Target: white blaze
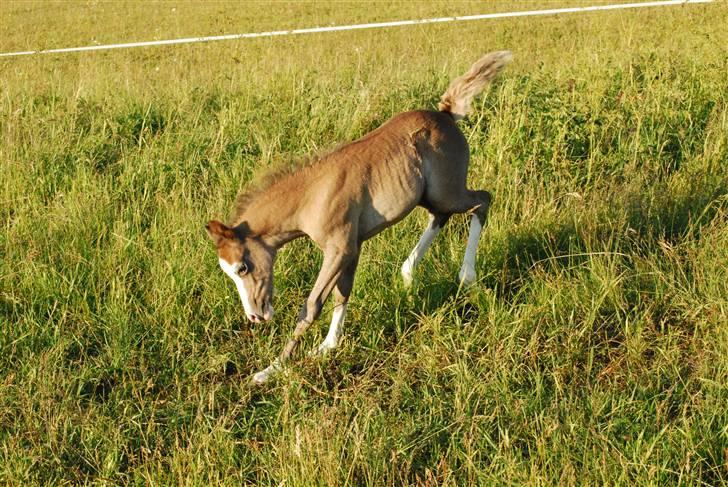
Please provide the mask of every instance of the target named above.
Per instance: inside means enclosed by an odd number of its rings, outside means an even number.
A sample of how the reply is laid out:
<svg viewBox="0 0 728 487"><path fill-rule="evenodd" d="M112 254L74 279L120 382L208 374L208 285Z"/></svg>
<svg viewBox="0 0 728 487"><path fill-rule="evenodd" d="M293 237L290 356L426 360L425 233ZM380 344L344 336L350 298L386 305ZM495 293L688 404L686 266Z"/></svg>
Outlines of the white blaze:
<svg viewBox="0 0 728 487"><path fill-rule="evenodd" d="M247 315L256 314L253 310L253 306L251 304L242 279L237 273L240 263L236 263L230 264L222 258L219 258L219 264L221 268L234 282L236 286L246 313Z"/></svg>

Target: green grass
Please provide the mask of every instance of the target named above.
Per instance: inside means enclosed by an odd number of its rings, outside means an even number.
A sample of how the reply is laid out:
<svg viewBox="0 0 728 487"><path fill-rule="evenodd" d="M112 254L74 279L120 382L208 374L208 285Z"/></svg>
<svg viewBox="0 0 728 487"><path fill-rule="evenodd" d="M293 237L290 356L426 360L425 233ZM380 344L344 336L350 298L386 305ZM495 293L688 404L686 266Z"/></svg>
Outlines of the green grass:
<svg viewBox="0 0 728 487"><path fill-rule="evenodd" d="M96 53L0 59L0 483L13 485L70 483L211 485L556 484L716 485L728 483L728 42L725 3L701 6L466 23ZM276 356L292 331L297 310L313 282L321 256L309 242L295 241L280 254L276 270L276 318L270 324L247 324L232 284L220 271L203 224L228 214L236 197L261 170L358 137L399 111L432 107L449 82L488 50L513 49L515 60L462 126L472 146L471 187L489 189L496 198L478 256L479 283L467 292L457 291L455 279L466 241L467 219L455 217L423 262L413 291L402 290L398 270L426 223L422 210L365 244L341 348L323 360L298 355L288 370L270 386L251 387L246 380ZM0 8L0 51L149 39L513 9L511 2L376 6L361 3L252 6L248 4L52 4L16 2ZM319 343L328 321L329 309L305 337L304 351ZM553 4L528 2L521 9Z"/></svg>

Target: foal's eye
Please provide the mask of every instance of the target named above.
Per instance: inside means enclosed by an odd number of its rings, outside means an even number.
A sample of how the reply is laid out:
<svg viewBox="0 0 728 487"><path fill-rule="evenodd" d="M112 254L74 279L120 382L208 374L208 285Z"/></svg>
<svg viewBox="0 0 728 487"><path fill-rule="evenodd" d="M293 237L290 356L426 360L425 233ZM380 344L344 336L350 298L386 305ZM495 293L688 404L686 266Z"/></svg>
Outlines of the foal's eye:
<svg viewBox="0 0 728 487"><path fill-rule="evenodd" d="M246 263L242 261L237 271L240 276L242 276L248 273L248 268Z"/></svg>

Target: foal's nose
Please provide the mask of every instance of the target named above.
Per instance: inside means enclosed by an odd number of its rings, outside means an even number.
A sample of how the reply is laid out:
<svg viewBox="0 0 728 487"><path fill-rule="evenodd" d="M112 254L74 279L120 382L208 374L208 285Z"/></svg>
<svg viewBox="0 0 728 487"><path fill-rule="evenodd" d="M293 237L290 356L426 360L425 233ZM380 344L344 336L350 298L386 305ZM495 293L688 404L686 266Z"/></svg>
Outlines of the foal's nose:
<svg viewBox="0 0 728 487"><path fill-rule="evenodd" d="M247 316L250 321L256 323L260 323L264 321L262 317L256 314L250 313Z"/></svg>

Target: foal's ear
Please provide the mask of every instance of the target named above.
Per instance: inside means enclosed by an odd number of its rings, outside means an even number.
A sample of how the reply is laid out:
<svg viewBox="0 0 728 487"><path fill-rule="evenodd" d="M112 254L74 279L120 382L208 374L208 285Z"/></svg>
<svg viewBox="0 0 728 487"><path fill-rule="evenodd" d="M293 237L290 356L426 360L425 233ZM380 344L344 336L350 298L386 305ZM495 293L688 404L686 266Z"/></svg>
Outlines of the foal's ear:
<svg viewBox="0 0 728 487"><path fill-rule="evenodd" d="M212 220L206 225L206 229L209 236L217 246L224 239L233 239L235 235L234 231L229 227L222 223L216 220Z"/></svg>

